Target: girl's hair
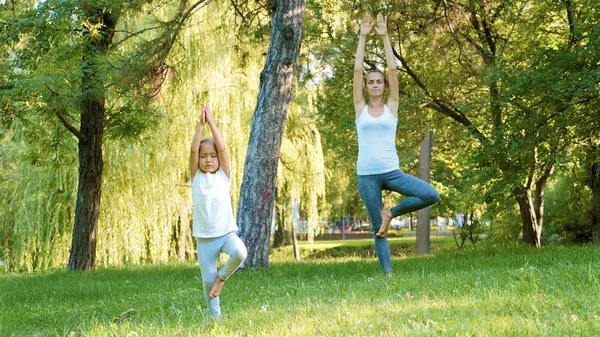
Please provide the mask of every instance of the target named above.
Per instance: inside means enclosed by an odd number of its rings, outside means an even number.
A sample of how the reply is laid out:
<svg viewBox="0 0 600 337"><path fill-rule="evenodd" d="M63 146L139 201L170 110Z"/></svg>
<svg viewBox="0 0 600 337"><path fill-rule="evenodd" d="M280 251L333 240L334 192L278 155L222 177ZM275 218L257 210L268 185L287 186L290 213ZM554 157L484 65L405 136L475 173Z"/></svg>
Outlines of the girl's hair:
<svg viewBox="0 0 600 337"><path fill-rule="evenodd" d="M200 142L199 149L200 149L201 144L204 143L215 144L214 139L211 137L206 137L202 138ZM215 147L216 149L216 146Z"/></svg>

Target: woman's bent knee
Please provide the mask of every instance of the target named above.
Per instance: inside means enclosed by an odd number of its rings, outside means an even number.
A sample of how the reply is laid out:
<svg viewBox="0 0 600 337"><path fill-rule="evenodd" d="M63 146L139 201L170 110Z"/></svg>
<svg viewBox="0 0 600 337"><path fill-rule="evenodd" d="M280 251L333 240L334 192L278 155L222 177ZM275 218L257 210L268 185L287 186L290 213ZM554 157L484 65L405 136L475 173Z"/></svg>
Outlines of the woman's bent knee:
<svg viewBox="0 0 600 337"><path fill-rule="evenodd" d="M428 204L428 205L432 205L440 201L440 197L438 192L434 189L431 192L426 195L424 199Z"/></svg>

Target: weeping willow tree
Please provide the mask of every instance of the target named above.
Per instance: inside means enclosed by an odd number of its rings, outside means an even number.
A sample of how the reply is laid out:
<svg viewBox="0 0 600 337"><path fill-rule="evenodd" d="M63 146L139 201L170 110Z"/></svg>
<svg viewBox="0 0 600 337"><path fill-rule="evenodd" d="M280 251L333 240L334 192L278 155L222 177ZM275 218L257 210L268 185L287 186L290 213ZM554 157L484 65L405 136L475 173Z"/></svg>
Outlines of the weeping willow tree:
<svg viewBox="0 0 600 337"><path fill-rule="evenodd" d="M315 108L313 104L313 92L309 89L304 89L298 93L289 107L288 119L284 131L280 156L280 165L278 169L275 208L276 229L273 246L276 247L289 244L288 230L293 233L294 220L298 220L298 214L294 214L296 208L307 216L301 221L306 221L306 232L310 241L319 226L319 221L322 208L319 204L325 194L325 167L320 134L316 126Z"/></svg>
<svg viewBox="0 0 600 337"><path fill-rule="evenodd" d="M99 224L106 232L99 232L100 258L104 262L163 260L172 255L163 244L177 235L178 257L182 257L180 247L185 246L184 255L191 251L179 233L172 235L174 223L180 222L179 227L190 227L182 221L187 197L186 179L181 167L187 167L186 153L192 122L189 118L198 95L183 92L176 98L183 85L197 88L213 86L206 97L220 102L215 106L242 115L244 103L228 104L235 91L197 80L201 78L215 78L216 68L233 79L234 73L227 66L231 60L222 58L224 50L231 57L233 50L214 46L230 46L225 37L211 45L199 45L198 41L215 41L210 34L197 38L185 49L171 41L179 56L161 64L161 72L144 80L134 76L142 65L125 56L141 52L133 37L142 40L142 45L149 49L159 34L144 36L127 33L133 31L153 31L158 20L139 20L149 11L164 19L176 11L188 9L168 6L160 10L148 6L142 14L124 11L120 25L115 27L114 46L123 54L106 54L94 59L96 69L108 83L104 98L111 104L106 107L104 125L108 138L103 140L107 174L101 178L105 193ZM10 55L2 63L2 105L8 113L3 115L2 124L10 130L1 134L3 161L7 162L0 179L3 195L10 196L2 201L0 235L2 254L10 270L32 270L65 264L69 257L69 232L73 232L75 206L77 182L77 141L71 133L80 133L76 128L77 97L69 96L81 83L81 72L68 39L36 63L29 60L32 46L8 40L2 49ZM234 152L239 150L237 135L245 135L240 130L245 120L223 118L220 122L225 133L233 136ZM20 31L24 36L42 27L35 26L35 22L51 20L40 14L34 22L22 20L19 27L1 26L4 34ZM38 7L23 7L21 12L16 11L15 18L44 12L46 6L58 10L67 4L49 1ZM209 27L197 23L184 32L188 39L202 29L220 35L216 28L225 26L215 18ZM140 86L148 85L154 92L168 76L182 79L158 95L158 91L147 97ZM53 38L56 31L66 32L72 26L78 27L79 21L72 17L71 22L57 20L55 30L44 33ZM167 70L174 67L163 66L170 62L183 69L187 59L195 60L186 71ZM257 87L242 78L230 83ZM75 58L59 59L69 49ZM84 21L83 26L93 31L97 28ZM89 237L95 241L97 230L92 230ZM213 61L197 61L204 53L204 59ZM49 49L43 44L40 52Z"/></svg>
<svg viewBox="0 0 600 337"><path fill-rule="evenodd" d="M258 87L261 55L249 47L245 49L236 48L231 42L237 39L235 27L229 24L233 17L229 7L215 2L211 4L207 11L197 14L182 33L181 44L175 46L172 57L166 60L168 64L174 64L174 68L170 69L162 88L155 98L163 117L158 125L134 142L112 138L107 144L105 151L107 160L103 208L100 219L100 225L105 236L99 238L99 260L104 263L132 262L149 261L154 262L177 258L195 257L191 234L191 199L188 168L189 152L189 143L199 120L202 103L208 102L212 105L216 122L225 140L231 159L232 205L236 209L243 168L243 160L249 132L249 123Z"/></svg>
<svg viewBox="0 0 600 337"><path fill-rule="evenodd" d="M42 269L64 265L66 261L72 228L76 182L76 158L73 151L76 146L73 142L66 141L67 130L56 128L57 121L36 117L20 120L13 120L0 139L0 196L0 256L10 270L31 270Z"/></svg>
<svg viewBox="0 0 600 337"><path fill-rule="evenodd" d="M95 264L104 162L103 151L105 136L110 130L110 119L132 126L133 132L148 125L144 114L152 110L149 104L151 96L160 86L160 79L165 73L164 60L171 51L184 24L204 1L140 1L104 2L50 0L26 5L15 10L3 10L2 34L7 46L5 50L9 55L9 62L2 66L10 71L2 80L3 97L14 101L13 106L21 104L25 109L15 108L19 115L54 115L77 140L78 160L77 196L75 200L74 222L68 267L72 270L86 270L94 268ZM123 20L140 17L148 26L142 30L128 31L120 25ZM156 13L161 10L168 12L167 18L158 18ZM115 128L129 133L129 128Z"/></svg>

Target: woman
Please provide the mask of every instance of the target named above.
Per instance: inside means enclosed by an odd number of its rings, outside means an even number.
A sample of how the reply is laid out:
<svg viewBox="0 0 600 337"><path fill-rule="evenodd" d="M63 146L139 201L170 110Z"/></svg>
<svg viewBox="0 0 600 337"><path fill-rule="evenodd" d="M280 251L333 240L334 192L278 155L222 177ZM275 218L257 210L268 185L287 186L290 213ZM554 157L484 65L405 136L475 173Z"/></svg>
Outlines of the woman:
<svg viewBox="0 0 600 337"><path fill-rule="evenodd" d="M353 94L359 149L357 167L359 193L368 213L374 235L376 251L383 271L389 278L392 274L390 249L386 236L391 220L395 217L427 207L439 201L438 192L426 182L399 170L399 161L395 145L395 136L398 122L399 88L395 61L387 30L387 21L378 13L376 30L383 40L385 55L388 71L389 94L384 102L384 90L387 86L383 72L376 70L368 72L364 86L370 99L367 104L363 95L363 66L366 38L373 26L370 15L366 14L361 23L360 32L354 67ZM394 191L407 196L401 203L389 209L382 209L382 190Z"/></svg>

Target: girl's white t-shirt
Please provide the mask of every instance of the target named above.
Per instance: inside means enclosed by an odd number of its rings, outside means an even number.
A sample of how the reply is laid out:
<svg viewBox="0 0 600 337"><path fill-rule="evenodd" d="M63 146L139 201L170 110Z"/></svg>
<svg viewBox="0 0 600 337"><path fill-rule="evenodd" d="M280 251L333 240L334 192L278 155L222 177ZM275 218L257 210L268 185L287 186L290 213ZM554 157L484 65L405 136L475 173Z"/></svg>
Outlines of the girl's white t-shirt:
<svg viewBox="0 0 600 337"><path fill-rule="evenodd" d="M380 174L399 169L399 160L396 149L395 140L398 119L392 114L387 105L384 105L384 111L382 115L376 118L371 116L368 112L368 105L365 106L360 115L355 121L357 129L359 152L358 150L357 171L357 175L365 175Z"/></svg>
<svg viewBox="0 0 600 337"><path fill-rule="evenodd" d="M208 238L219 237L234 231L238 230L232 211L230 192L231 179L225 175L223 170L220 168L213 174L209 173L205 173L198 169L192 182L191 186L193 203L194 207L193 212L193 236L199 238Z"/></svg>

